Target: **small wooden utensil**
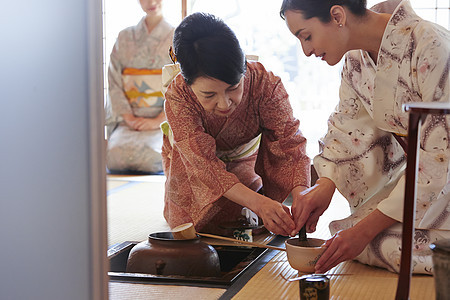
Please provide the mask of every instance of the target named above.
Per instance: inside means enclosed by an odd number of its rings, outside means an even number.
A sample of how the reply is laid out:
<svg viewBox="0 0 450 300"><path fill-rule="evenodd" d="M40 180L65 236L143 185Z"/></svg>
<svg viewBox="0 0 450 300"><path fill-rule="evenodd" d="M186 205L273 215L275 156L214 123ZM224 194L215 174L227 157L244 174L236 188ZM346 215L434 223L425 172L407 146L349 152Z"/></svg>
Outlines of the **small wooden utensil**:
<svg viewBox="0 0 450 300"><path fill-rule="evenodd" d="M176 239L194 239L197 237L195 229L193 225L193 223L186 223L175 227L175 228L172 229L172 234L175 240Z"/></svg>
<svg viewBox="0 0 450 300"><path fill-rule="evenodd" d="M286 251L286 249L284 248L257 243L253 242L249 242L235 239L233 238L229 238L221 236L210 234L200 233L196 233L201 236L219 239L228 241L242 244L255 247L262 248L266 248L275 250Z"/></svg>
<svg viewBox="0 0 450 300"><path fill-rule="evenodd" d="M196 232L194 227L192 223L186 223L176 227L172 229L172 234L175 239L193 239L197 237L197 235L212 238L223 240L255 247L262 248L266 248L275 250L286 251L286 249L284 248L257 243L244 241L211 234L201 233Z"/></svg>

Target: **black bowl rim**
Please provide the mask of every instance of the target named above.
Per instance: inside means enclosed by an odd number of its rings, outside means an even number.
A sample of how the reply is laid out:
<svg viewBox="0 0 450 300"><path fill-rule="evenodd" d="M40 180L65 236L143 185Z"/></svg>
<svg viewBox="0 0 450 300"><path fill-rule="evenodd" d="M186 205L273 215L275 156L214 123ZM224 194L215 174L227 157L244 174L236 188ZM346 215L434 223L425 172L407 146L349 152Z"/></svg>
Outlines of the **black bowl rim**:
<svg viewBox="0 0 450 300"><path fill-rule="evenodd" d="M168 231L169 232L157 232L149 234L148 237L149 239L163 241L195 241L200 239L200 235L196 235L196 238L192 239L177 239L173 238L173 236L172 232Z"/></svg>

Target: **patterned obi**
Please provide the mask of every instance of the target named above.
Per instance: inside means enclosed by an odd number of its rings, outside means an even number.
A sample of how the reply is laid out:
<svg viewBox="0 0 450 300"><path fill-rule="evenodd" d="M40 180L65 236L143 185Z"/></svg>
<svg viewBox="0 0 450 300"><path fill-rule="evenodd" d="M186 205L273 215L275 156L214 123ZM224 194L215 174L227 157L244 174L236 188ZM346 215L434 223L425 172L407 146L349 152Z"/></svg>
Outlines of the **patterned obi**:
<svg viewBox="0 0 450 300"><path fill-rule="evenodd" d="M125 68L122 73L122 78L125 94L135 114L140 115L145 114L144 117L148 112L157 111L146 117L153 117L152 115L156 113L157 114L161 112L163 108L164 100L162 90L162 69L145 69Z"/></svg>

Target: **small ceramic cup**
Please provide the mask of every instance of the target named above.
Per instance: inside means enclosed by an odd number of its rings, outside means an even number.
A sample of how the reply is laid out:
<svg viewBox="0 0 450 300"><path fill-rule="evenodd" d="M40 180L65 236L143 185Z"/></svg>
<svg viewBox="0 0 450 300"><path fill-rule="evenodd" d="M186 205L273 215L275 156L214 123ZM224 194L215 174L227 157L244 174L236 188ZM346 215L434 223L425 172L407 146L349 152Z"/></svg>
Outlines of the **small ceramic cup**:
<svg viewBox="0 0 450 300"><path fill-rule="evenodd" d="M325 250L325 248L320 246L326 241L320 239L312 238L308 238L308 247L303 244L305 242L300 242L298 238L291 238L287 240L286 239L285 243L287 255L288 260L291 267L303 273L314 273L315 269L315 265Z"/></svg>

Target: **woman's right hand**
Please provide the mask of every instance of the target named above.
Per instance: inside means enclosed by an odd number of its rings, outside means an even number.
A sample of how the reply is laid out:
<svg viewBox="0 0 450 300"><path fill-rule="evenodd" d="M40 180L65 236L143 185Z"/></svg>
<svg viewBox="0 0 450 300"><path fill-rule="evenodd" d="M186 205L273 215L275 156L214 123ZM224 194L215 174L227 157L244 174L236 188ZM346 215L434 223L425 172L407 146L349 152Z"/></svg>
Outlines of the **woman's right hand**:
<svg viewBox="0 0 450 300"><path fill-rule="evenodd" d="M314 232L319 218L328 207L330 203L336 187L335 186L334 182L327 178L323 177L318 179L315 185L297 194L293 194L292 215L295 222L295 230L290 233L292 236L296 235L305 224L307 232Z"/></svg>
<svg viewBox="0 0 450 300"><path fill-rule="evenodd" d="M137 118L132 114L122 114L122 117L126 125L131 129L135 130L136 122Z"/></svg>
<svg viewBox="0 0 450 300"><path fill-rule="evenodd" d="M234 202L244 207L248 208L258 215L263 220L265 228L276 234L287 236L291 233L295 226L295 224L293 220L288 207L278 202L260 194L250 189L241 183L237 183L227 191L224 194L225 197Z"/></svg>
<svg viewBox="0 0 450 300"><path fill-rule="evenodd" d="M260 217L262 218L265 228L274 233L285 236L289 236L295 226L295 224L290 213L290 209L285 205L282 204L267 197L258 194L256 195L262 196L261 199L258 199L258 205L252 209L253 208L248 207L253 211Z"/></svg>
<svg viewBox="0 0 450 300"><path fill-rule="evenodd" d="M163 120L159 118L151 118L137 117L132 114L123 114L122 117L128 127L134 130L139 131L145 131L154 130L159 128L160 124Z"/></svg>

